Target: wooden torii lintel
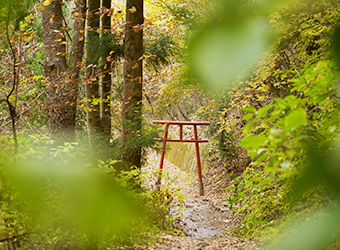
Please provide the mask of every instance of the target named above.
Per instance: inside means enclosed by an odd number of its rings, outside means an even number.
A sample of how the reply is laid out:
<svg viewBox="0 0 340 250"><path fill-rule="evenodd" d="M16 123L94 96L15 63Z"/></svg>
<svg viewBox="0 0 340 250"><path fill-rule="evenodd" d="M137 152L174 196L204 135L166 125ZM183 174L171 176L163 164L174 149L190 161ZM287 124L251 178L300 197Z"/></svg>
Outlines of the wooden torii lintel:
<svg viewBox="0 0 340 250"><path fill-rule="evenodd" d="M205 143L209 141L206 139L199 139L198 136L197 130L197 126L202 125L210 125L210 122L200 122L180 121L153 121L153 123L164 124L166 125L164 135L164 139L159 138L155 140L163 141L163 145L162 150L160 162L160 171L158 175L158 179L156 183L157 186L159 186L161 182L161 174L163 167L164 160L165 154L166 143L169 142L182 142L195 143L197 162L197 166L199 183L199 187L200 195L203 196L204 194L204 188L202 180L202 176L200 156L199 149L199 143ZM186 125L192 125L194 130L194 138L192 139L183 139L183 126ZM179 127L179 139L176 139L168 138L168 134L169 126L171 125L178 125Z"/></svg>

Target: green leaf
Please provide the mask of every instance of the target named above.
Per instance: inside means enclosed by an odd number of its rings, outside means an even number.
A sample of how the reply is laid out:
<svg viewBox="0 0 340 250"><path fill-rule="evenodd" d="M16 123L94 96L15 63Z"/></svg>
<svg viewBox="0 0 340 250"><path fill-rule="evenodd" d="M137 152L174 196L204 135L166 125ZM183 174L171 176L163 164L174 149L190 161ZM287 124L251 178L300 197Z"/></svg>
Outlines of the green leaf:
<svg viewBox="0 0 340 250"><path fill-rule="evenodd" d="M249 113L245 114L242 118L242 121L248 120L254 117L254 113Z"/></svg>
<svg viewBox="0 0 340 250"><path fill-rule="evenodd" d="M259 163L267 159L268 157L269 156L265 154L256 159L256 162Z"/></svg>
<svg viewBox="0 0 340 250"><path fill-rule="evenodd" d="M281 98L273 98L275 102L276 102L280 105L284 106L288 106L287 102Z"/></svg>
<svg viewBox="0 0 340 250"><path fill-rule="evenodd" d="M261 108L257 111L257 116L262 117L260 118L264 118L266 115L268 110L272 108L274 105L272 104L270 104Z"/></svg>
<svg viewBox="0 0 340 250"><path fill-rule="evenodd" d="M255 113L256 112L256 108L254 107L246 107L241 109L244 111L246 111Z"/></svg>
<svg viewBox="0 0 340 250"><path fill-rule="evenodd" d="M266 172L275 172L276 170L276 166L278 165L278 161L276 157L272 157L271 159L270 157L270 160L266 168L265 169Z"/></svg>
<svg viewBox="0 0 340 250"><path fill-rule="evenodd" d="M243 134L247 134L251 131L252 127L253 124L259 121L257 120L259 119L255 119L251 121L246 124L243 129Z"/></svg>
<svg viewBox="0 0 340 250"><path fill-rule="evenodd" d="M191 42L189 48L189 62L194 73L201 81L205 86L215 89L227 84L231 84L233 80L243 72L249 68L269 46L272 40L269 34L269 25L266 19L256 16L241 18L237 20L232 20L225 18L226 14L222 13L219 17L214 20L204 27L194 38Z"/></svg>
<svg viewBox="0 0 340 250"><path fill-rule="evenodd" d="M289 95L285 97L285 99L290 106L291 104L291 106L295 104L295 106L298 102L297 97L293 95Z"/></svg>
<svg viewBox="0 0 340 250"><path fill-rule="evenodd" d="M254 136L249 136L241 140L241 146L246 149L252 148L255 149L259 148L267 141L267 137L263 135L252 135Z"/></svg>
<svg viewBox="0 0 340 250"><path fill-rule="evenodd" d="M339 192L340 190L340 182L339 184L340 176L340 140L336 146L332 151L325 153L319 150L320 145L316 143L310 142L307 149L306 158L308 159L308 163L307 167L299 179L295 183L290 195L294 198L296 198L311 188L316 187L322 184L330 187L332 191Z"/></svg>
<svg viewBox="0 0 340 250"><path fill-rule="evenodd" d="M290 235L282 240L276 242L276 244L269 249L281 250L292 249L332 249L327 247L331 245L333 237L337 233L339 229L340 213L340 207L339 205L330 213L320 213L312 218L308 217L304 218L305 223L301 224L294 224L294 233Z"/></svg>
<svg viewBox="0 0 340 250"><path fill-rule="evenodd" d="M307 123L307 119L306 112L302 109L301 108L293 111L284 118L284 128L286 132L288 132L292 130L300 127L306 124Z"/></svg>

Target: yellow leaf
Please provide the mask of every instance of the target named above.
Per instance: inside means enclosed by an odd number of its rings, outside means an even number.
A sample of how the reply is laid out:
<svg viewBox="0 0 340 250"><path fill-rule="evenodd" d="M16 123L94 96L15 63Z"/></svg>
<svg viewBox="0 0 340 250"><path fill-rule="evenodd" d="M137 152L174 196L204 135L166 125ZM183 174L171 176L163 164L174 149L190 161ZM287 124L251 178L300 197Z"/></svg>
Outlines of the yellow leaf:
<svg viewBox="0 0 340 250"><path fill-rule="evenodd" d="M123 15L121 11L117 11L119 12L116 12L114 16L113 15L114 19L119 19L119 18L123 16L121 15Z"/></svg>
<svg viewBox="0 0 340 250"><path fill-rule="evenodd" d="M51 4L51 1L49 0L45 0L42 4L45 6L47 6Z"/></svg>
<svg viewBox="0 0 340 250"><path fill-rule="evenodd" d="M143 29L141 25L137 24L139 25L134 26L133 29L136 33L137 33L141 30Z"/></svg>
<svg viewBox="0 0 340 250"><path fill-rule="evenodd" d="M91 78L91 81L95 82L96 80L97 82L97 78Z"/></svg>
<svg viewBox="0 0 340 250"><path fill-rule="evenodd" d="M39 11L41 11L45 10L45 7L44 6L40 6L36 9Z"/></svg>
<svg viewBox="0 0 340 250"><path fill-rule="evenodd" d="M78 39L80 40L78 41L83 41L84 39L84 37L82 37Z"/></svg>
<svg viewBox="0 0 340 250"><path fill-rule="evenodd" d="M132 6L128 11L131 13L133 13L137 11L136 7L134 6Z"/></svg>
<svg viewBox="0 0 340 250"><path fill-rule="evenodd" d="M57 39L54 41L59 42L63 41L61 40L63 39Z"/></svg>

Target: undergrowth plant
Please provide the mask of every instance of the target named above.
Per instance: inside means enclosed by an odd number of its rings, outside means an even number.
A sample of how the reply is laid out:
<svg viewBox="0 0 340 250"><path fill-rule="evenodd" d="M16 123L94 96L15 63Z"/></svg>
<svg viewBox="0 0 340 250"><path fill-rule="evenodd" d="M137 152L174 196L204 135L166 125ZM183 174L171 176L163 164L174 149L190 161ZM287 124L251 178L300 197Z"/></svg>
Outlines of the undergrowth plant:
<svg viewBox="0 0 340 250"><path fill-rule="evenodd" d="M227 200L232 206L236 203L242 204L235 210L237 214L244 215L244 223L236 230L238 234L245 236L256 235L263 229L274 223L275 220L288 213L296 212L298 201L288 201L286 195L291 189L292 185L305 169L307 161L307 145L313 145L317 152L325 153L332 150L339 128L339 100L336 92L337 70L333 63L328 60L305 66L290 82L292 85L291 94L283 98L274 98L273 102L257 110L253 107L244 108L248 113L243 116L243 120L249 120L242 131L246 136L241 142L241 146L248 150L248 154L252 160L251 166L244 173L227 191L229 195ZM319 206L324 201L323 192L314 191L299 199L313 200L311 206ZM304 201L302 209L307 209L309 204Z"/></svg>
<svg viewBox="0 0 340 250"><path fill-rule="evenodd" d="M141 186L143 177L138 169L126 170L117 168L117 160L104 160L89 159L78 147L78 143L66 143L62 146L55 147L50 140L40 140L37 136L20 137L20 150L17 156L8 158L1 151L1 198L0 202L1 222L1 247L13 247L55 249L65 248L72 249L99 249L126 246L143 248L153 243L155 237L164 230L174 231L170 214L170 204L176 200L180 202L183 198L178 189L166 186L159 191L148 191ZM1 141L1 145L5 147L5 141Z"/></svg>
<svg viewBox="0 0 340 250"><path fill-rule="evenodd" d="M243 220L240 226L233 228L233 233L241 237L247 237L259 234L260 231L266 228L270 225L274 225L276 220L280 218L281 215L289 211L289 206L286 206L283 199L286 189L276 188L281 185L278 180L274 180L260 169L256 169L249 167L244 172L242 176L232 181L230 186L225 190L228 194L226 200L229 204L229 209L234 210L234 216L242 215Z"/></svg>

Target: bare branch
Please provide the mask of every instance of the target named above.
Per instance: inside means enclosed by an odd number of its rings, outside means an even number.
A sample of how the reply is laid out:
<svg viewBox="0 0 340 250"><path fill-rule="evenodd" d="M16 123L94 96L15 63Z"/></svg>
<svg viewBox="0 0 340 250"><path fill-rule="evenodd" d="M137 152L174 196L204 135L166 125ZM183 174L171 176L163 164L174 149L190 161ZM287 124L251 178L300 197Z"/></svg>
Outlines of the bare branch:
<svg viewBox="0 0 340 250"><path fill-rule="evenodd" d="M6 101L8 106L12 124L12 131L14 139L15 144L15 148L14 151L16 155L18 148L18 144L16 130L16 121L17 117L15 105L14 107L10 101L10 98L14 91L17 87L17 80L16 61L16 56L15 51L11 42L9 35L9 28L8 30L9 23L9 19L11 12L11 6L8 6L8 13L6 25L6 36L13 58L13 83L12 88L10 92L6 97ZM16 100L15 98L15 102L16 104ZM17 96L14 97L17 98Z"/></svg>

